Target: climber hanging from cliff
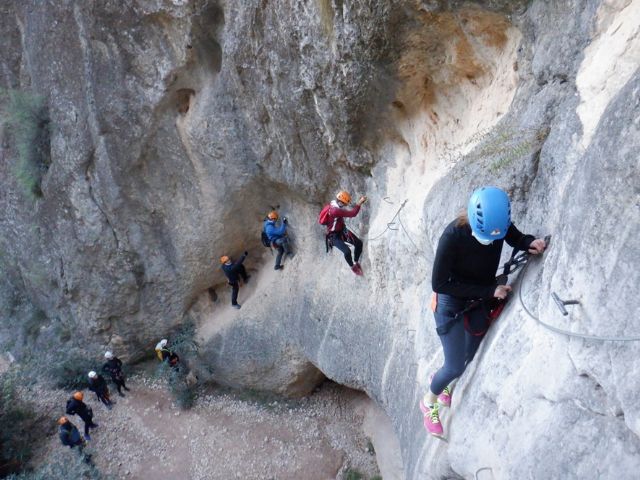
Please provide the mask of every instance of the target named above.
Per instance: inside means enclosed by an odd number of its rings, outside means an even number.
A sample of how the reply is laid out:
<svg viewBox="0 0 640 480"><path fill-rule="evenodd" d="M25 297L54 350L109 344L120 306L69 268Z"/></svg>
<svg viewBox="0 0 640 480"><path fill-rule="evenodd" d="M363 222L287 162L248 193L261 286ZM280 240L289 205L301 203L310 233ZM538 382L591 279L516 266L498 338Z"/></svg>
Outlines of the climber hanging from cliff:
<svg viewBox="0 0 640 480"><path fill-rule="evenodd" d="M241 305L237 303L237 299L240 285L239 284L239 280L241 277L245 284L249 281L250 277L247 273L243 263L248 254L246 250L241 257L235 262L227 255L220 256L221 267L228 280L228 282L232 289L231 303L233 308L240 309Z"/></svg>
<svg viewBox="0 0 640 480"><path fill-rule="evenodd" d="M367 196L361 196L354 207L347 208L351 201L351 195L345 191L340 191L332 201L321 210L318 221L321 225L325 225L327 229L325 240L327 251L334 246L340 250L344 255L346 261L356 275L362 276L363 272L359 262L363 247L363 242L352 232L346 227L344 217L355 217L359 212L361 207L367 200ZM354 245L354 258L352 258L351 250L347 245L347 243Z"/></svg>
<svg viewBox="0 0 640 480"><path fill-rule="evenodd" d="M461 214L446 227L439 240L432 273L432 288L434 293L431 306L434 313L436 327L444 352L444 365L431 377L429 390L419 404L424 416L424 425L428 432L437 436L443 435L443 430L439 417L439 406L451 406L451 383L463 373L466 367L472 360L491 322L489 305L497 299L505 300L511 290L511 286L499 284L495 276L499 263L504 240L512 247L534 254L541 254L545 248L545 241L520 232L511 221L510 210L510 200L504 191L495 187L482 187L473 192L468 203L467 211Z"/></svg>
<svg viewBox="0 0 640 480"><path fill-rule="evenodd" d="M275 262L274 270L281 270L283 267L281 263L283 256L292 256L292 252L286 232L288 224L287 218L283 217L281 224L277 226L279 215L277 211L273 210L267 214L267 216L263 223L263 231L267 238L269 245L278 251Z"/></svg>

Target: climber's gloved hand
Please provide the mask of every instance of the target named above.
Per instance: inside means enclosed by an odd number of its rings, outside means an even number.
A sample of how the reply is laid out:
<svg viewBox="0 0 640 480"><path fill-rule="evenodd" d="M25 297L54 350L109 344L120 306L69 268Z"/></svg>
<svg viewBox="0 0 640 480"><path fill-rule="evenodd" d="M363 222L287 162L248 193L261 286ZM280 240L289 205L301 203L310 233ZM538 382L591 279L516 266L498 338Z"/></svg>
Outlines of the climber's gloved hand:
<svg viewBox="0 0 640 480"><path fill-rule="evenodd" d="M248 251L244 251L244 255L245 257L248 256L249 251L248 253Z"/></svg>
<svg viewBox="0 0 640 480"><path fill-rule="evenodd" d="M283 222L284 224L288 224L288 220L287 217L283 217Z"/></svg>

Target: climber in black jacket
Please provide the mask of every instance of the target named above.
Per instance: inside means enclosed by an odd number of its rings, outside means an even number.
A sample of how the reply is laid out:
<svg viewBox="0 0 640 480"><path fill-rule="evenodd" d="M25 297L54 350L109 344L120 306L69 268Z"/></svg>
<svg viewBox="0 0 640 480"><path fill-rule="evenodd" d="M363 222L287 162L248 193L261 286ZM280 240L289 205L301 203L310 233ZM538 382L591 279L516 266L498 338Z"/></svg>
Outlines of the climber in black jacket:
<svg viewBox="0 0 640 480"><path fill-rule="evenodd" d="M250 277L247 273L243 263L248 254L246 250L237 262L233 262L229 256L223 255L220 259L223 271L228 280L229 285L232 287L232 295L231 302L233 307L237 309L241 309L241 305L237 303L237 298L239 290L239 279L241 278L246 285Z"/></svg>
<svg viewBox="0 0 640 480"><path fill-rule="evenodd" d="M504 240L512 247L534 254L543 253L546 244L544 240L522 234L511 222L509 198L504 191L495 187L483 187L474 192L469 201L467 211L447 226L439 241L432 273L432 287L434 294L432 304L437 330L444 352L444 364L431 378L429 391L419 403L424 416L424 426L433 435L442 435L443 431L439 418L439 405L449 406L451 402L450 383L463 373L466 367L472 360L490 324L489 313L485 305L492 299L505 299L512 288L506 285L497 285L496 276Z"/></svg>
<svg viewBox="0 0 640 480"><path fill-rule="evenodd" d="M119 395L124 397L125 396L121 389L125 388L123 389L127 391L131 390L125 385L125 377L122 371L122 361L118 358L114 356L112 352L108 351L104 355L107 362L102 366L102 371L110 375L113 382L116 386Z"/></svg>
<svg viewBox="0 0 640 480"><path fill-rule="evenodd" d="M82 392L78 391L73 394L73 396L67 401L66 408L66 413L70 415L78 415L83 420L84 424L85 440L90 441L91 439L89 429L98 427L98 425L93 422L93 412L91 408L83 402L84 396Z"/></svg>
<svg viewBox="0 0 640 480"><path fill-rule="evenodd" d="M99 400L109 409L111 409L113 404L110 399L110 395L107 383L102 375L98 374L94 371L90 371L88 374L89 380L89 390L93 391L96 395Z"/></svg>

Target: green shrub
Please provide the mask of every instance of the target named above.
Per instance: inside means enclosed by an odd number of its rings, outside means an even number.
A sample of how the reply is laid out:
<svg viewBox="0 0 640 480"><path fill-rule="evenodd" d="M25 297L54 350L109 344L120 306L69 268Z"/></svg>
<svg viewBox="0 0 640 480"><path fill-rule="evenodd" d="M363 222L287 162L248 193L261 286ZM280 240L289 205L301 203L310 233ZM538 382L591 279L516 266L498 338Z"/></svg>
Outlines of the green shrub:
<svg viewBox="0 0 640 480"><path fill-rule="evenodd" d="M364 480L364 475L355 469L350 468L345 471L344 477L343 475L344 480Z"/></svg>
<svg viewBox="0 0 640 480"><path fill-rule="evenodd" d="M54 426L46 414L37 412L33 406L19 398L17 391L19 377L15 369L0 375L0 436L0 476L19 471L31 458L34 446L41 443L41 439L53 430Z"/></svg>
<svg viewBox="0 0 640 480"><path fill-rule="evenodd" d="M26 471L19 474L9 476L7 480L67 480L72 479L95 480L101 480L105 478L95 466L90 462L90 457L80 452L77 448L71 449L65 447L61 450L56 452L51 456L49 461L32 471Z"/></svg>
<svg viewBox="0 0 640 480"><path fill-rule="evenodd" d="M50 382L53 387L71 390L78 390L86 388L88 384L88 372L92 370L98 371L99 367L94 360L92 360L85 355L77 351L71 351L65 352L62 348L56 358L53 362L48 362L44 368L44 378Z"/></svg>
<svg viewBox="0 0 640 480"><path fill-rule="evenodd" d="M191 384L186 380L189 372L188 365L188 360L197 354L198 347L194 339L195 333L195 324L189 319L172 335L169 344L169 348L177 354L180 358L179 368L173 368L166 362L161 362L157 371L158 376L167 380L170 391L176 403L180 409L186 410L192 408L195 403L196 395L196 385Z"/></svg>
<svg viewBox="0 0 640 480"><path fill-rule="evenodd" d="M13 137L18 157L17 163L13 166L12 170L18 182L29 196L36 197L42 197L41 182L43 177L50 165L50 123L48 109L45 100L42 96L16 90L2 90L0 94L0 101L3 106L1 114L1 123L7 126Z"/></svg>

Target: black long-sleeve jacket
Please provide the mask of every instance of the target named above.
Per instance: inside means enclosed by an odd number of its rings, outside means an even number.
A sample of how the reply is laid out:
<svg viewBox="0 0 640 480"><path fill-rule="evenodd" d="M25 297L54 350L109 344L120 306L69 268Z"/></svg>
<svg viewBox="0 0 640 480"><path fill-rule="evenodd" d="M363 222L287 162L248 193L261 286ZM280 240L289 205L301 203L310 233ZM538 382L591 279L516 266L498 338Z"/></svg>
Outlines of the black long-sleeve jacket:
<svg viewBox="0 0 640 480"><path fill-rule="evenodd" d="M222 269L224 272L229 282L233 284L238 282L239 278L238 270L243 263L246 257L244 253L237 261L229 265L225 264L222 265Z"/></svg>
<svg viewBox="0 0 640 480"><path fill-rule="evenodd" d="M108 387L106 381L102 375L98 374L95 379L89 379L89 389L95 393L99 396L103 395L103 394L108 392Z"/></svg>
<svg viewBox="0 0 640 480"><path fill-rule="evenodd" d="M66 414L73 415L77 414L84 422L90 421L93 417L93 413L91 408L82 401L72 398L67 401L66 408Z"/></svg>
<svg viewBox="0 0 640 480"><path fill-rule="evenodd" d="M432 288L434 292L465 299L492 298L497 285L495 276L499 265L502 248L505 240L510 246L523 250L527 250L530 244L536 238L531 235L522 234L512 223L504 239L494 241L489 245L482 245L471 235L471 227L467 224L457 227L457 219L448 225L439 240L432 275Z"/></svg>
<svg viewBox="0 0 640 480"><path fill-rule="evenodd" d="M122 367L122 361L116 357L114 357L108 361L102 366L102 371L110 375L113 380L119 380L123 378Z"/></svg>

